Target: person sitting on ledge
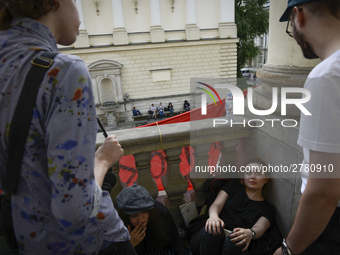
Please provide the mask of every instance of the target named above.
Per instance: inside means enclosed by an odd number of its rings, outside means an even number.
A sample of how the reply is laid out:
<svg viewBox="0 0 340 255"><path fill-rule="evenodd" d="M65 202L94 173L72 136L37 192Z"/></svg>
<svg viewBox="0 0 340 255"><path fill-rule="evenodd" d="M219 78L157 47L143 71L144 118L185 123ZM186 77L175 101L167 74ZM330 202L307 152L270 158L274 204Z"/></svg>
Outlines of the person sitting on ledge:
<svg viewBox="0 0 340 255"><path fill-rule="evenodd" d="M162 119L164 116L164 108L162 104L162 103L161 101L159 107L158 105L158 110L160 115L160 119Z"/></svg>
<svg viewBox="0 0 340 255"><path fill-rule="evenodd" d="M262 194L263 188L267 183L269 179L262 170L262 166L267 164L259 159L252 159L246 165L249 170L244 173L243 184L237 179L232 179L228 181L218 194L214 202L209 209L209 216L204 227L191 238L192 255L218 255L225 254L240 255L244 252L251 254L256 254L250 247L251 242L262 237L265 232L274 224L275 216L275 208L265 200ZM225 230L229 230L230 234L226 235Z"/></svg>
<svg viewBox="0 0 340 255"><path fill-rule="evenodd" d="M190 111L190 104L186 99L184 102L184 108L186 111Z"/></svg>
<svg viewBox="0 0 340 255"><path fill-rule="evenodd" d="M172 103L170 102L168 106L167 110L170 111L170 116L174 115L173 114L174 109Z"/></svg>
<svg viewBox="0 0 340 255"><path fill-rule="evenodd" d="M152 116L151 118L152 118L156 119L156 115L157 111L156 112L157 108L153 105L155 104L152 104L151 107L150 111L148 112L153 115Z"/></svg>
<svg viewBox="0 0 340 255"><path fill-rule="evenodd" d="M163 205L153 199L148 191L144 187L134 184L134 185L123 189L116 198L119 213L121 218L129 230L131 239L131 243L134 247L138 255L154 254L155 255L167 254L182 255L190 255L180 238L178 230L172 217L168 209Z"/></svg>
<svg viewBox="0 0 340 255"><path fill-rule="evenodd" d="M137 111L135 107L133 107L133 116L135 116L142 115L140 111L138 109Z"/></svg>

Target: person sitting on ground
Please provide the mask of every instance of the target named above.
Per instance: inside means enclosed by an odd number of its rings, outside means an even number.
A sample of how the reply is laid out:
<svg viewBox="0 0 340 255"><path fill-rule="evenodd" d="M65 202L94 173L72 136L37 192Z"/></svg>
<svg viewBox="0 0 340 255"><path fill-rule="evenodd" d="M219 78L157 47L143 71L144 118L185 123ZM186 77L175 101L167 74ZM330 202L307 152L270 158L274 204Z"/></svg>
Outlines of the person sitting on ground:
<svg viewBox="0 0 340 255"><path fill-rule="evenodd" d="M140 111L138 109L137 111L135 107L133 107L133 116L135 116L142 115Z"/></svg>
<svg viewBox="0 0 340 255"><path fill-rule="evenodd" d="M152 115L151 119L152 118L156 119L156 111L157 109L154 105L153 103L151 106L151 110L150 111Z"/></svg>
<svg viewBox="0 0 340 255"><path fill-rule="evenodd" d="M209 217L204 228L203 228L192 237L191 243L193 255L203 255L207 254L212 255L231 254L235 255L242 254L246 251L252 252L249 246L252 240L261 238L268 228L274 224L275 216L275 208L265 200L262 194L263 188L267 183L269 179L262 170L262 166L267 165L261 159L252 159L246 165L246 172L244 173L243 184L237 179L230 179L218 194L214 202L209 209ZM226 237L224 229L232 231L233 232Z"/></svg>
<svg viewBox="0 0 340 255"><path fill-rule="evenodd" d="M116 198L118 209L120 216L130 232L131 242L135 249L138 255L151 254L157 255L160 254L188 255L188 251L181 240L175 223L168 209L163 205L153 199L148 191L144 187L134 184L134 185L123 189Z"/></svg>
<svg viewBox="0 0 340 255"><path fill-rule="evenodd" d="M172 104L171 101L168 105L167 110L170 111L170 116L174 115L173 114L174 109Z"/></svg>
<svg viewBox="0 0 340 255"><path fill-rule="evenodd" d="M160 119L162 119L164 116L164 108L162 104L162 103L161 101L159 107L158 105L158 110L160 115Z"/></svg>
<svg viewBox="0 0 340 255"><path fill-rule="evenodd" d="M184 102L184 108L186 111L190 111L190 104L186 99Z"/></svg>

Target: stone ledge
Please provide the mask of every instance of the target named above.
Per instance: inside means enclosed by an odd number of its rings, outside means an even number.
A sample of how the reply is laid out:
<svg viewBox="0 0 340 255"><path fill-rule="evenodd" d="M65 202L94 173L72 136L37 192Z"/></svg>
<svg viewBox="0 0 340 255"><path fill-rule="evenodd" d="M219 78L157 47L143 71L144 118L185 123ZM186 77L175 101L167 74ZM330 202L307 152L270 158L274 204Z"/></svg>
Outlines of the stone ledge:
<svg viewBox="0 0 340 255"><path fill-rule="evenodd" d="M252 129L248 127L245 128L240 126L229 127L229 124L213 126L213 119L206 120L202 120L182 123L171 124L159 126L161 133L163 149L160 142L160 134L157 126L147 127L130 130L117 130L108 132L108 135L115 134L125 152L125 155L128 155L145 152L150 152L156 150L178 148L191 145L210 144L214 142L234 140L237 139L251 136ZM97 136L96 146L99 147L105 139L100 132ZM239 117L235 117L235 121L240 121ZM224 117L220 117L219 119L224 119Z"/></svg>

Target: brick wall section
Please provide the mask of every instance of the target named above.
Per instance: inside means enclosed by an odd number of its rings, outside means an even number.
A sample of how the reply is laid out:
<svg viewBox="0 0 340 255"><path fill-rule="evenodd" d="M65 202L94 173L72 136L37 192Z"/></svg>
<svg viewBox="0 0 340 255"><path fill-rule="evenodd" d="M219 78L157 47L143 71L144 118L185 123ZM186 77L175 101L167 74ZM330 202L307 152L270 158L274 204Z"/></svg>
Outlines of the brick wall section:
<svg viewBox="0 0 340 255"><path fill-rule="evenodd" d="M230 39L228 40L218 40L206 41L140 45L100 48L78 49L66 51L67 54L75 54L82 58L85 62L87 66L101 59L107 59L116 61L124 65L121 70L122 89L123 94L128 93L131 99L136 99L150 97L158 97L164 95L175 95L189 93L190 87L190 78L232 78L236 77L236 45L237 39ZM151 70L164 68L171 68L171 81L165 81L153 82Z"/></svg>
<svg viewBox="0 0 340 255"><path fill-rule="evenodd" d="M220 64L220 69L219 76L222 78L236 78L237 76L237 72L236 74L237 68L237 48L236 44L224 44L226 45L221 45L219 52L220 58L219 56Z"/></svg>

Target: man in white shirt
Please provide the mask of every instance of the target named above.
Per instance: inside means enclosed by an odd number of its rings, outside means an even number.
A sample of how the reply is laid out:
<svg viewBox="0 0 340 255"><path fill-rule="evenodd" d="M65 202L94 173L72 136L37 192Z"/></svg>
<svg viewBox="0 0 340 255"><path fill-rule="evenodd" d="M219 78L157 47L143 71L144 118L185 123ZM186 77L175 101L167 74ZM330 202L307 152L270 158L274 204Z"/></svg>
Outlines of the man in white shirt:
<svg viewBox="0 0 340 255"><path fill-rule="evenodd" d="M154 105L153 103L151 106L152 117L151 118L155 117L154 118L156 119L156 109L157 109Z"/></svg>
<svg viewBox="0 0 340 255"><path fill-rule="evenodd" d="M289 0L287 9L279 21L288 21L286 32L295 39L300 46L305 57L309 59L319 58L323 61L312 70L307 79L304 87L311 92L311 100L304 105L312 115L308 116L301 114L300 130L298 144L303 147L304 161L304 170L302 174L302 195L293 226L287 237L283 242L281 248L276 251L274 255L285 254L299 254L304 251L308 254L340 254L340 210L337 206L340 198L340 99L340 0ZM308 169L317 169L318 165L322 167L320 172L313 172Z"/></svg>

